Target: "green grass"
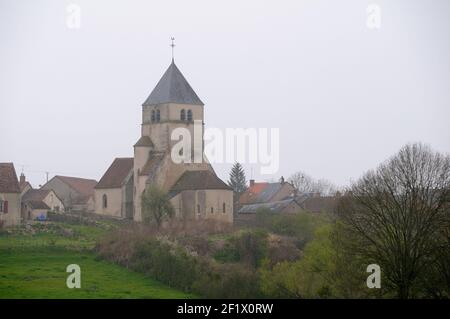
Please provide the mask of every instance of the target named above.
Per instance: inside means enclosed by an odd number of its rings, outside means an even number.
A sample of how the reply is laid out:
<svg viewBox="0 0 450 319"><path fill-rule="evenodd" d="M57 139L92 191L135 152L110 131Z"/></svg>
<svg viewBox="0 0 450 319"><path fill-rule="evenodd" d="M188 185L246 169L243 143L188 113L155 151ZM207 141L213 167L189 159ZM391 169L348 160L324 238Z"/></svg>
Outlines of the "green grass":
<svg viewBox="0 0 450 319"><path fill-rule="evenodd" d="M29 234L18 231L8 235L0 235L0 298L160 298L193 298L193 296L171 288L150 278L117 265L97 258L92 250L95 244L95 240L106 231L97 227L78 225L71 225L60 223L53 223L33 234ZM66 267L70 264L78 264L81 269L81 289L69 289L66 285L66 280L69 275L66 271ZM61 229L72 229L72 234L61 235Z"/></svg>

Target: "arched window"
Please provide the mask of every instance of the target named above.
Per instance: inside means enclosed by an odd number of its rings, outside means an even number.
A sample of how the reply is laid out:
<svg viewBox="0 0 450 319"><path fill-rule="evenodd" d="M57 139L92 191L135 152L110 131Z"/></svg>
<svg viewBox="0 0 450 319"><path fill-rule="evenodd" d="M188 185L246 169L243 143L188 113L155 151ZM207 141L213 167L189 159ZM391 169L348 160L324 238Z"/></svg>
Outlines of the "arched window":
<svg viewBox="0 0 450 319"><path fill-rule="evenodd" d="M223 213L226 213L226 205L224 201L222 208L223 208Z"/></svg>
<svg viewBox="0 0 450 319"><path fill-rule="evenodd" d="M107 208L107 196L105 193L102 198L103 206L103 208Z"/></svg>
<svg viewBox="0 0 450 319"><path fill-rule="evenodd" d="M151 113L151 122L155 122L155 110L152 110Z"/></svg>
<svg viewBox="0 0 450 319"><path fill-rule="evenodd" d="M192 121L193 117L192 116L192 110L188 110L187 113L187 121Z"/></svg>
<svg viewBox="0 0 450 319"><path fill-rule="evenodd" d="M180 113L180 119L181 121L185 121L186 119L186 113L184 109L182 109Z"/></svg>
<svg viewBox="0 0 450 319"><path fill-rule="evenodd" d="M156 113L156 122L160 122L160 110L157 110Z"/></svg>
<svg viewBox="0 0 450 319"><path fill-rule="evenodd" d="M211 208L211 214L215 213L214 212L214 208L212 206Z"/></svg>

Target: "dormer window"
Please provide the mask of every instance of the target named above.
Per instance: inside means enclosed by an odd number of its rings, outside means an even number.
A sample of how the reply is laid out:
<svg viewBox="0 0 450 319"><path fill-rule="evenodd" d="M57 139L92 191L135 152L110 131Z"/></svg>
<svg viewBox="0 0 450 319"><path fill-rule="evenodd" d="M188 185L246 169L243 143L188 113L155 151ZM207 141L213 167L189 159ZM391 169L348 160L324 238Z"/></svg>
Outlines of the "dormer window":
<svg viewBox="0 0 450 319"><path fill-rule="evenodd" d="M186 119L186 113L184 109L182 109L180 113L180 119L181 121L185 121Z"/></svg>
<svg viewBox="0 0 450 319"><path fill-rule="evenodd" d="M188 110L187 113L187 121L192 121L193 117L192 114L192 110Z"/></svg>

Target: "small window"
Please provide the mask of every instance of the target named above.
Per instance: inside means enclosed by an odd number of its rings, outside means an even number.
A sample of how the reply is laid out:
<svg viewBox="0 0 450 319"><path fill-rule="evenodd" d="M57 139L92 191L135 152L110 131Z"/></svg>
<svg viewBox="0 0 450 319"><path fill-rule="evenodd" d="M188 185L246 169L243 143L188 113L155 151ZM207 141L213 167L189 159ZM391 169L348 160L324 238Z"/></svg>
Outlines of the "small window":
<svg viewBox="0 0 450 319"><path fill-rule="evenodd" d="M211 208L211 214L215 213L214 212L214 208L212 206Z"/></svg>
<svg viewBox="0 0 450 319"><path fill-rule="evenodd" d="M108 195L104 194L102 199L103 203L103 208L107 208L107 203L108 205L107 200L107 196Z"/></svg>
<svg viewBox="0 0 450 319"><path fill-rule="evenodd" d="M181 121L185 121L186 119L186 113L184 109L182 109L180 113L180 119Z"/></svg>
<svg viewBox="0 0 450 319"><path fill-rule="evenodd" d="M152 110L151 113L151 122L155 122L155 110Z"/></svg>
<svg viewBox="0 0 450 319"><path fill-rule="evenodd" d="M197 205L197 213L199 216L201 212L200 209L200 205Z"/></svg>
<svg viewBox="0 0 450 319"><path fill-rule="evenodd" d="M187 121L192 121L193 117L192 114L192 110L188 110L187 113Z"/></svg>
<svg viewBox="0 0 450 319"><path fill-rule="evenodd" d="M156 113L156 122L160 122L160 110L157 110Z"/></svg>
<svg viewBox="0 0 450 319"><path fill-rule="evenodd" d="M223 208L223 213L226 213L226 205L224 201L222 208Z"/></svg>
<svg viewBox="0 0 450 319"><path fill-rule="evenodd" d="M4 201L0 200L0 212L5 213L3 214L7 214L8 212L8 201Z"/></svg>

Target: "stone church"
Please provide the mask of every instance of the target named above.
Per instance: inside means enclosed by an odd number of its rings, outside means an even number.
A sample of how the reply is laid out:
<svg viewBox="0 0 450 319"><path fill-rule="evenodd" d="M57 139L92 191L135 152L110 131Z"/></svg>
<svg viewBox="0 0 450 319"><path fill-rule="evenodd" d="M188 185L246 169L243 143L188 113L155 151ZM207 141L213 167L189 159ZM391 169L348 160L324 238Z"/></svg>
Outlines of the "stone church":
<svg viewBox="0 0 450 319"><path fill-rule="evenodd" d="M211 219L233 223L233 190L215 174L214 170L205 157L198 163L175 163L171 156L171 149L178 141L171 141L172 131L178 128L186 128L194 137L194 121L204 124L204 105L187 81L172 59L172 62L142 106L141 136L134 145L134 158L116 158L95 187L95 213L142 221L141 197L148 186L153 185L166 191L178 217L192 219Z"/></svg>

